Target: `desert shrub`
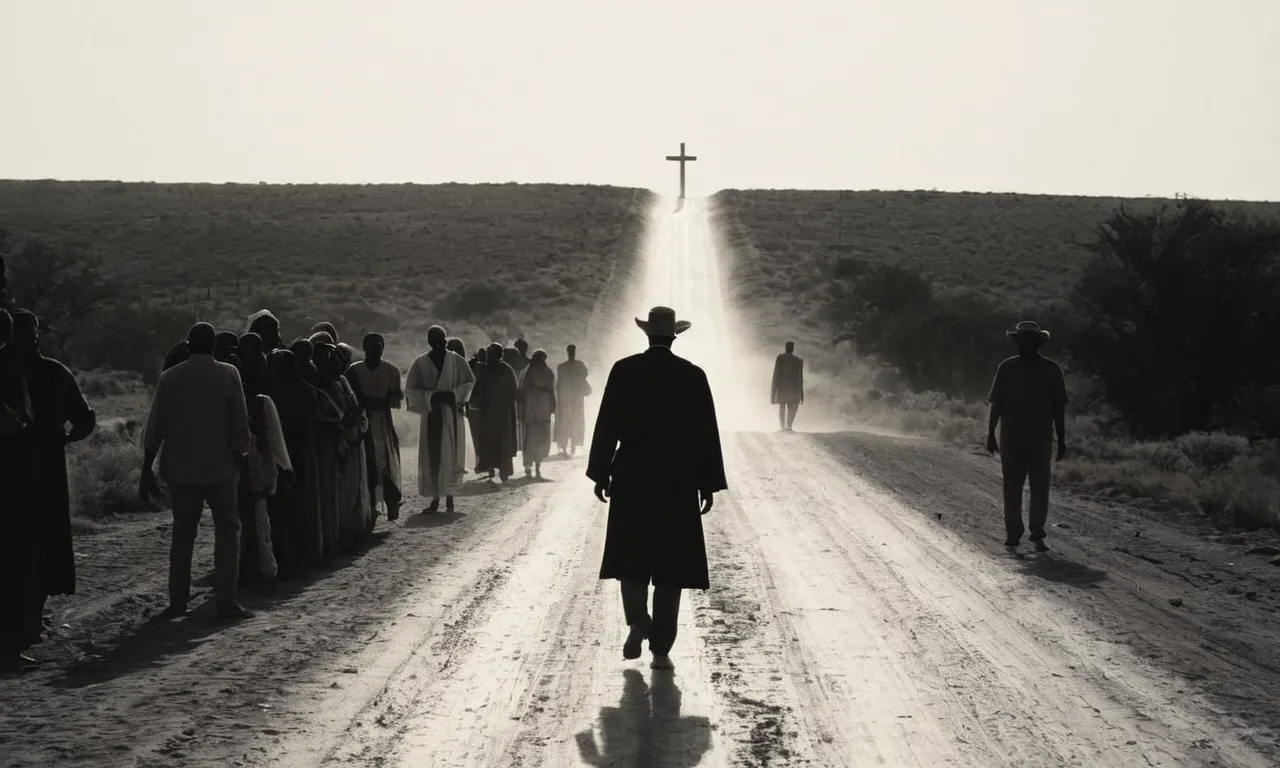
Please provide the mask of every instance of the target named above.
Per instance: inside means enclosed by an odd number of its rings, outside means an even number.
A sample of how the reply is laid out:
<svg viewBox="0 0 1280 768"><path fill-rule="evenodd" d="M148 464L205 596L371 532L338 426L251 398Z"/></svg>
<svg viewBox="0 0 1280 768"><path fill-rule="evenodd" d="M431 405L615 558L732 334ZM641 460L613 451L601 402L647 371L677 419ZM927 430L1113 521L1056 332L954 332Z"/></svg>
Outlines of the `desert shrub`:
<svg viewBox="0 0 1280 768"><path fill-rule="evenodd" d="M91 401L97 398L134 394L144 390L145 386L141 376L137 373L113 370L96 369L79 372L76 377L82 392Z"/></svg>
<svg viewBox="0 0 1280 768"><path fill-rule="evenodd" d="M98 518L142 510L143 506L138 496L138 484L142 459L139 425L135 422L105 422L86 440L70 447L68 460L69 484L73 514L88 518Z"/></svg>
<svg viewBox="0 0 1280 768"><path fill-rule="evenodd" d="M1223 412L1235 408L1237 395L1255 376L1276 376L1275 364L1267 371L1256 362L1259 323L1271 323L1280 294L1280 223L1232 216L1204 201L1184 199L1139 215L1120 208L1096 228L1094 241L1084 245L1092 255L1074 295L1085 321L1072 345L1073 354L1105 383L1110 398L1138 436L1165 437L1210 429Z"/></svg>
<svg viewBox="0 0 1280 768"><path fill-rule="evenodd" d="M475 280L456 286L443 294L434 304L433 312L443 319L463 320L493 315L512 308L514 295L505 282L493 278L493 280Z"/></svg>

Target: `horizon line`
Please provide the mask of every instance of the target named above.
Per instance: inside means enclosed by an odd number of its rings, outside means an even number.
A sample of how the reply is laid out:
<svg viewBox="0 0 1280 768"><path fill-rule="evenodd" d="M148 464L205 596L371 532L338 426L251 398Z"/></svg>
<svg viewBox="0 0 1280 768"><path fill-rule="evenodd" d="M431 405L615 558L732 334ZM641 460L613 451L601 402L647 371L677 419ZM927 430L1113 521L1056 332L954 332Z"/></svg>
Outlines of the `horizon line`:
<svg viewBox="0 0 1280 768"><path fill-rule="evenodd" d="M632 185L591 182L525 181L483 182L420 182L412 181L390 182L279 182L257 181L175 181L100 179L72 179L44 177L40 178L0 178L0 184L100 184L143 186L304 187L498 187L517 186L605 188L644 191L662 197L678 197L678 193L667 195L651 188ZM760 192L886 194L920 193L950 195L980 195L1099 199L1133 199L1172 200L1186 198L1217 202L1264 204L1280 204L1280 200L1201 196L1189 193L1127 195L1115 193L1078 193L1032 192L1013 190L983 190L927 188L747 187L724 187L702 196L686 195L686 199L709 199L724 193L756 193Z"/></svg>

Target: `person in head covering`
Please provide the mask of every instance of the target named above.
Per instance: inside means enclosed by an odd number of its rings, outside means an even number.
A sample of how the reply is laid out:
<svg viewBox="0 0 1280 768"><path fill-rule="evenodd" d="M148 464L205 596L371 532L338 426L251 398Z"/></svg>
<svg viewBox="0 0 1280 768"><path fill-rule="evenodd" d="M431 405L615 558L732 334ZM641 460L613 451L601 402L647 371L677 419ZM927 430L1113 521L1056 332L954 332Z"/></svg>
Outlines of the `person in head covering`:
<svg viewBox="0 0 1280 768"><path fill-rule="evenodd" d="M284 347L281 335L281 326L279 321L269 310L263 309L250 315L247 320L245 332L257 334L262 340L264 352L269 355L273 352Z"/></svg>
<svg viewBox="0 0 1280 768"><path fill-rule="evenodd" d="M455 467L455 472L458 476L457 482L462 483L466 472L466 467L475 467L474 441L468 441L467 436L470 429L462 429L459 433L459 439L463 446L464 462ZM464 342L459 337L449 337L446 342L447 350L466 359L466 350ZM469 418L471 403L469 397L468 402L461 403L461 412L469 425ZM468 360L468 367L472 370L473 376L475 369ZM474 397L474 387L472 394Z"/></svg>
<svg viewBox="0 0 1280 768"><path fill-rule="evenodd" d="M555 437L561 456L573 456L577 448L583 446L585 434L585 419L584 398L593 393L587 380L588 374L587 366L580 360L576 358L577 345L569 344L566 349L568 359L557 367L556 375L557 387L556 399L557 411L555 415Z"/></svg>
<svg viewBox="0 0 1280 768"><path fill-rule="evenodd" d="M277 407L268 393L267 358L263 353L261 339L254 333L247 333L238 338L236 357L246 398L251 438L248 472L242 475L239 490L239 509L241 521L240 580L242 584L275 578L278 572L270 523L268 499L276 494L279 485L290 486L293 481L293 466L287 448Z"/></svg>
<svg viewBox="0 0 1280 768"><path fill-rule="evenodd" d="M454 510L453 493L460 478L455 468L465 466L465 455L463 451L461 404L468 402L476 379L464 358L446 349L447 335L444 328L437 325L429 328L427 339L430 350L417 358L409 368L405 387L408 410L420 415L419 459L419 489L422 496L433 498L425 512L432 513L439 511L439 496L446 496L446 510Z"/></svg>
<svg viewBox="0 0 1280 768"><path fill-rule="evenodd" d="M353 362L349 345L336 345L330 361L330 372L342 401L338 403L345 413L339 468L339 520L341 545L347 552L354 552L371 528L372 505L369 492L366 461L363 443L369 424L367 416L345 374Z"/></svg>
<svg viewBox="0 0 1280 768"><path fill-rule="evenodd" d="M1013 550L1019 546L1024 530L1022 511L1023 487L1030 483L1029 537L1037 551L1047 551L1046 533L1054 428L1057 433L1057 457L1060 462L1066 457L1065 430L1065 409L1068 399L1063 372L1059 364L1039 353L1051 334L1032 321L1023 321L1005 333L1018 350L1018 354L1002 361L997 368L987 400L991 406L987 444L988 453L1000 453L1004 486L1005 546ZM996 437L997 425L1000 429L1000 439Z"/></svg>
<svg viewBox="0 0 1280 768"><path fill-rule="evenodd" d="M610 505L600 579L619 579L625 616L630 631L623 648L624 659L638 658L647 637L655 668L670 668L682 589L709 589L709 575L701 517L712 509L713 494L727 488L714 401L705 371L671 351L676 337L690 328L690 322L677 320L674 309L654 306L647 320L635 320L649 339L649 350L620 360L612 367L602 396L590 450L586 475L595 483L595 497ZM654 586L652 615L648 612L649 584Z"/></svg>
<svg viewBox="0 0 1280 768"><path fill-rule="evenodd" d="M187 341L184 339L176 344L165 356L162 367L162 372L171 368L189 359L190 355Z"/></svg>
<svg viewBox="0 0 1280 768"><path fill-rule="evenodd" d="M371 495L372 516L369 529L375 525L380 506L385 507L388 521L397 521L402 500L400 446L391 411L401 408L404 400L401 373L397 367L384 359L385 339L381 334L369 333L363 339L364 359L354 363L348 368L346 376L369 420L369 426L364 443Z"/></svg>
<svg viewBox="0 0 1280 768"><path fill-rule="evenodd" d="M529 364L520 376L519 401L518 411L522 422L522 441L521 450L526 477L533 475L542 480L541 463L549 455L552 433L552 419L556 411L555 376L547 362L547 353L539 348L533 354Z"/></svg>
<svg viewBox="0 0 1280 768"><path fill-rule="evenodd" d="M69 444L85 439L96 429L96 416L71 372L64 364L43 355L40 346L40 320L30 311L17 310L12 313L12 331L3 351L4 366L0 373L8 381L5 408L13 417L0 439L0 490L6 497L0 504L5 513L0 520L0 671L14 671L34 660L23 652L30 646L42 642L42 615L48 596L76 594L76 567L72 535L66 449Z"/></svg>
<svg viewBox="0 0 1280 768"><path fill-rule="evenodd" d="M275 495L267 499L274 553L278 566L278 579L293 580L303 568L317 563L323 553L323 529L320 517L320 483L315 435L318 429L321 393L302 379L300 365L291 349L278 349L268 356L267 392L278 409L287 452L292 462L295 478L293 484L280 484Z"/></svg>
<svg viewBox="0 0 1280 768"><path fill-rule="evenodd" d="M314 325L311 330L312 337L318 333L323 333L327 335L329 342L335 345L339 342L339 337L335 327L332 323L326 322L321 322Z"/></svg>
<svg viewBox="0 0 1280 768"><path fill-rule="evenodd" d="M325 558L339 553L341 534L341 467L345 445L345 430L348 418L344 395L335 375L336 364L334 360L337 348L326 342L314 343L313 360L316 371L312 384L322 393L321 402L322 414L320 429L316 435L316 448L319 464L321 495L320 509L324 535L323 551ZM331 418L325 418L324 411L331 408L334 412Z"/></svg>
<svg viewBox="0 0 1280 768"><path fill-rule="evenodd" d="M477 387L479 394L472 399L479 402L480 414L477 420L477 473L487 473L491 482L496 474L505 483L514 473L514 458L518 452L517 402L520 386L515 373L503 359L504 350L501 344L493 343L487 346L484 365L477 368Z"/></svg>

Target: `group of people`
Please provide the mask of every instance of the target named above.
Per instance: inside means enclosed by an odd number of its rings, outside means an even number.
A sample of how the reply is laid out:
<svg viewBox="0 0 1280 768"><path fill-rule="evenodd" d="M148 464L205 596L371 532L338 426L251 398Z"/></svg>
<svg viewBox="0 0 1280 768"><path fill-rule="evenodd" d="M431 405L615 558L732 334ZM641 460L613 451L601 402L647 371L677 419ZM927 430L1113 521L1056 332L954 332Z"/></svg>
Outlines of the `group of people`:
<svg viewBox="0 0 1280 768"><path fill-rule="evenodd" d="M237 601L238 584L261 579L292 579L340 554L352 552L372 533L381 514L396 521L403 501L400 443L391 412L402 407L419 416L418 492L431 502L422 512L454 511L454 491L465 480L468 427L475 450L474 472L510 480L515 455L523 455L526 476L541 475L541 463L550 452L554 416L562 453L572 453L582 442L586 370L572 346L557 378L541 349L529 356L523 339L510 349L494 343L468 361L462 340L448 337L443 326L432 326L427 333L428 351L416 358L404 373L384 358L385 338L373 332L362 339L363 355L341 339L333 323L316 323L309 335L284 344L280 322L268 309L251 314L241 335L201 322L167 355L144 432L144 455L139 492L144 499L168 501L174 516L167 615L177 617L187 613L195 535L205 504L210 508L215 530L215 600L220 618L233 619L252 615Z"/></svg>

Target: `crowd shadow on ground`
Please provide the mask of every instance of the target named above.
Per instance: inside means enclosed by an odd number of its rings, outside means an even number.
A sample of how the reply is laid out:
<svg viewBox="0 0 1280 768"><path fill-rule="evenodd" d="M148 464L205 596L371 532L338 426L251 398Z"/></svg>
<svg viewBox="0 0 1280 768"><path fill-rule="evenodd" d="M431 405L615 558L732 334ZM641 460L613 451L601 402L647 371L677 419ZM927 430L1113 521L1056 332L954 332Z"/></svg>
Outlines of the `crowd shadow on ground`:
<svg viewBox="0 0 1280 768"><path fill-rule="evenodd" d="M56 688L78 689L103 683L162 665L171 658L188 652L235 623L219 620L213 597L210 592L203 601L194 604L186 616L171 620L158 611L123 636L106 639L110 644L99 651L91 646L93 653L71 664L48 684ZM376 531L354 551L334 556L329 562L299 574L296 579L245 584L239 590L240 603L259 615L246 621L258 621L282 604L289 602L334 574L354 565L385 541L392 531L386 528ZM214 581L211 571L199 580L193 580L193 588L209 587Z"/></svg>
<svg viewBox="0 0 1280 768"><path fill-rule="evenodd" d="M627 668L624 672L623 690L618 706L601 708L598 719L599 741L591 728L575 734L579 755L583 764L596 766L613 765L643 765L658 768L692 768L698 765L711 747L711 724L709 718L701 716L682 716L681 711L682 694L675 681L675 672L671 670L653 670L648 684L639 670Z"/></svg>

